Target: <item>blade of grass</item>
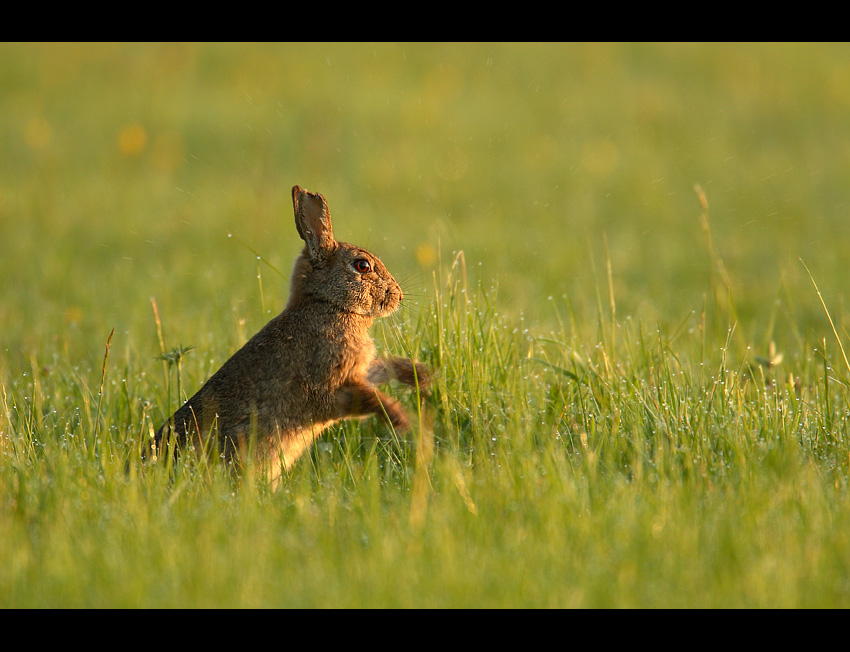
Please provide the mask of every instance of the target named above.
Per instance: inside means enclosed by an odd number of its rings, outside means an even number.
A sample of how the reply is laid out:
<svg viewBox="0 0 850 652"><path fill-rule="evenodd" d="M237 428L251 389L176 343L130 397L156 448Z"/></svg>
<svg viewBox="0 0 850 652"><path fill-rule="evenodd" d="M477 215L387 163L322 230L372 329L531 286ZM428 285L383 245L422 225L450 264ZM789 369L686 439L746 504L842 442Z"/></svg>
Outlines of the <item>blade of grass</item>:
<svg viewBox="0 0 850 652"><path fill-rule="evenodd" d="M805 269L815 289L838 345L842 355L845 365L845 366L850 374L850 362L848 359L840 337L821 293L809 269L806 265L804 261L800 258L801 263Z"/></svg>

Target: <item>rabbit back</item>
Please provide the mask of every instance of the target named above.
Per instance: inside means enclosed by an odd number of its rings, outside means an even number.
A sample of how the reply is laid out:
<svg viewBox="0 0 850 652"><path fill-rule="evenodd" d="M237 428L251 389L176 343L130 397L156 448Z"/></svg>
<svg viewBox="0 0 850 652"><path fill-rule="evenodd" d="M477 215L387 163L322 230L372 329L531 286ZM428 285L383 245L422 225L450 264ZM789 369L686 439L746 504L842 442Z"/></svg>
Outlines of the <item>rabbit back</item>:
<svg viewBox="0 0 850 652"><path fill-rule="evenodd" d="M337 418L336 392L341 387L365 375L375 356L374 344L369 337L358 337L358 330L351 327L349 320L331 310L319 311L297 306L286 310L268 323L223 365L174 415L164 426L173 428L179 442L190 440L197 445L211 436L216 438L218 451L229 455L253 434L264 434L270 438L284 440L306 428L318 434ZM320 346L332 341L334 346Z"/></svg>

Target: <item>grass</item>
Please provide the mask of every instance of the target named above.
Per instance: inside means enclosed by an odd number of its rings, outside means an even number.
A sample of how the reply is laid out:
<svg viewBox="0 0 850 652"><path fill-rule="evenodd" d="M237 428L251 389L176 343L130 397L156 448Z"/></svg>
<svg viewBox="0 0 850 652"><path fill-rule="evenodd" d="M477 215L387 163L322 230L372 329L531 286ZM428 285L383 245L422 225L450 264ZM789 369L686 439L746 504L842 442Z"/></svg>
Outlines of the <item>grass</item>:
<svg viewBox="0 0 850 652"><path fill-rule="evenodd" d="M831 45L120 45L3 45L0 52L0 273L5 280L0 301L0 605L7 607L850 607L850 569L847 323L842 253L850 243L847 225L847 47ZM298 249L287 196L294 182L328 196L338 237L376 250L406 289L406 308L374 329L380 349L423 358L440 371L409 438L396 438L374 422L340 424L294 467L276 493L249 475L235 479L217 465L185 460L169 468L139 462L138 442L286 302L289 265ZM417 401L392 388L415 414Z"/></svg>

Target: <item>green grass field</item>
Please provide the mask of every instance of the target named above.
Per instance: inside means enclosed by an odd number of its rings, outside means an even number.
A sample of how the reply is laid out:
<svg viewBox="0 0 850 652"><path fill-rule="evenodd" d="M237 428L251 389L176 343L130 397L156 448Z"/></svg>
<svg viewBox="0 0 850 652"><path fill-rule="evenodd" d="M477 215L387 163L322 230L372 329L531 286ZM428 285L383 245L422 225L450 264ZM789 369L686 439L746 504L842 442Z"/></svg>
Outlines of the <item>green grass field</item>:
<svg viewBox="0 0 850 652"><path fill-rule="evenodd" d="M850 378L846 259L850 240L850 46L825 44L635 45L369 44L245 45L1 44L0 53L0 607L783 607L850 607ZM295 183L326 195L338 238L366 246L381 257L406 290L404 309L373 329L381 350L423 359L440 371L411 436L399 439L376 421L339 424L295 466L275 493L250 474L235 480L220 466L186 459L171 468L139 462L139 442L286 303L291 263L302 246L293 225L290 189ZM389 388L416 414L408 392Z"/></svg>

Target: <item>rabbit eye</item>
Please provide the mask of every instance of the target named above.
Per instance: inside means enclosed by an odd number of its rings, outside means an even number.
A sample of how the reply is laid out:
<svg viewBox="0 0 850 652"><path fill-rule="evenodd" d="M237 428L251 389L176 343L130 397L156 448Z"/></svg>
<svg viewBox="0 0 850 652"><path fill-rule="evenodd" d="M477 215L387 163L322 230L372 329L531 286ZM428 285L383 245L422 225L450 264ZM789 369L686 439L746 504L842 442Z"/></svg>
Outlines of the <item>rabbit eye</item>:
<svg viewBox="0 0 850 652"><path fill-rule="evenodd" d="M365 259L358 259L353 261L352 265L356 271L362 274L368 273L372 271L372 267L369 261Z"/></svg>

